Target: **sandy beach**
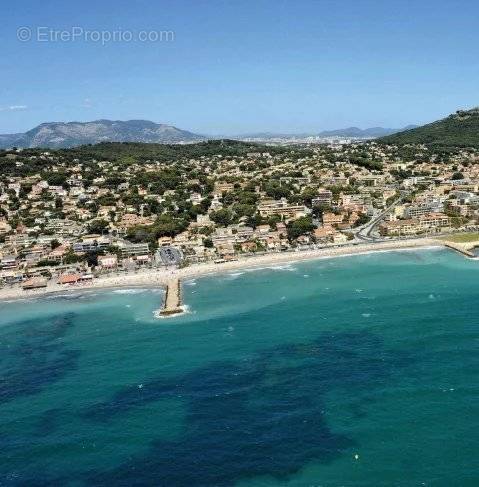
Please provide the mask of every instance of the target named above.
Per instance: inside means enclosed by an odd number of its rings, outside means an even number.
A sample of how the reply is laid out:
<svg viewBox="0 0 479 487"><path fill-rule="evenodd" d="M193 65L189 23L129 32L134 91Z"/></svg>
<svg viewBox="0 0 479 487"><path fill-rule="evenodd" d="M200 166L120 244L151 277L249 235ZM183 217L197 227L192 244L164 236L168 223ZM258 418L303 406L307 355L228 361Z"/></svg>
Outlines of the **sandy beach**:
<svg viewBox="0 0 479 487"><path fill-rule="evenodd" d="M170 279L178 278L182 280L211 274L220 273L241 269L275 265L294 262L368 253L431 247L443 247L443 243L437 240L429 239L415 239L409 240L362 244L331 248L327 248L294 252L275 253L239 259L235 261L226 262L218 264L212 263L201 263L178 269L150 269L132 274L106 276L95 279L91 282L79 285L67 286L49 282L46 288L31 290L24 290L19 286L7 287L0 289L0 300L12 300L30 297L38 297L52 293L76 292L86 289L97 289L120 288L140 286L151 287L164 287Z"/></svg>

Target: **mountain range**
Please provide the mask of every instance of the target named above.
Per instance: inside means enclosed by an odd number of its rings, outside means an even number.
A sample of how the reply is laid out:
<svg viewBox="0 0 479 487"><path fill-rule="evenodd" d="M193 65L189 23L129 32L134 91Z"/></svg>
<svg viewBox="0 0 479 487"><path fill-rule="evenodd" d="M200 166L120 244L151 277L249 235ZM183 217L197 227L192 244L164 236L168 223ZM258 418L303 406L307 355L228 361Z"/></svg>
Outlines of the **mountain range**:
<svg viewBox="0 0 479 487"><path fill-rule="evenodd" d="M113 121L109 120L98 120L90 122L72 122L66 123L60 122L44 123L24 133L0 135L0 148L20 147L25 148L41 147L52 148L63 148L103 142L133 142L156 143L190 143L205 140L205 137L194 133L182 130L170 125L156 123L144 120Z"/></svg>
<svg viewBox="0 0 479 487"><path fill-rule="evenodd" d="M269 132L245 134L234 136L207 136L194 133L166 124L160 124L144 120L113 121L104 119L88 122L59 122L43 123L24 133L8 134L0 135L0 148L20 147L25 148L43 147L48 148L65 148L89 144L95 144L103 142L132 142L155 143L191 143L210 139L227 138L239 140L256 140L261 141L311 139L338 137L364 139L381 137L414 127L410 126L403 129L392 129L379 127L364 129L353 127L316 133L290 134L282 134Z"/></svg>

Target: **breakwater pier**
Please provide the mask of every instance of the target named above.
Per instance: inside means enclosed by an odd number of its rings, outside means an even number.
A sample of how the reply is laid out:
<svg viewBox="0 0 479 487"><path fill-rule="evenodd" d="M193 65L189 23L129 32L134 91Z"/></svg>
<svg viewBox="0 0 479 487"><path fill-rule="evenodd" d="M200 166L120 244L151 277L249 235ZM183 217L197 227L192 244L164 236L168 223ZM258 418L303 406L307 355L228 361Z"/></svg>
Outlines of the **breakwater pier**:
<svg viewBox="0 0 479 487"><path fill-rule="evenodd" d="M160 316L169 316L181 313L184 311L182 305L181 287L181 283L180 279L175 279L169 280L166 286L166 292L164 298L162 309L160 311Z"/></svg>
<svg viewBox="0 0 479 487"><path fill-rule="evenodd" d="M469 244L463 243L449 242L445 242L445 246L462 254L470 258L474 258L476 257L472 251L471 253L471 249L475 247L476 245Z"/></svg>

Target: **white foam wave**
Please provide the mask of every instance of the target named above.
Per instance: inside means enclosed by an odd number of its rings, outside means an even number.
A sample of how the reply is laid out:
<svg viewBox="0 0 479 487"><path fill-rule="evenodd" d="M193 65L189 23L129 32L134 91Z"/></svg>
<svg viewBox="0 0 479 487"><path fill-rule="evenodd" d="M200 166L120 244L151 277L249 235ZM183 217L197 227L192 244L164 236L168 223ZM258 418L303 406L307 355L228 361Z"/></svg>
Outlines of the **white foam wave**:
<svg viewBox="0 0 479 487"><path fill-rule="evenodd" d="M112 293L115 294L138 294L143 293L149 290L150 289L140 288L133 288L129 289L121 289L113 290Z"/></svg>
<svg viewBox="0 0 479 487"><path fill-rule="evenodd" d="M224 279L230 280L234 280L243 275L245 273L243 272L234 272L236 273L232 273L228 274L226 278Z"/></svg>
<svg viewBox="0 0 479 487"><path fill-rule="evenodd" d="M292 272L297 271L297 268L293 266L290 264L280 264L276 265L262 266L257 266L249 268L244 269L242 272L246 272L248 273L261 271L268 270L285 271Z"/></svg>
<svg viewBox="0 0 479 487"><path fill-rule="evenodd" d="M170 315L162 315L161 313L162 309L158 309L153 312L153 316L157 319L168 319L173 318L184 315L185 314L195 314L196 312L191 310L190 306L188 305L184 305L182 306L181 307L181 313L178 313Z"/></svg>
<svg viewBox="0 0 479 487"><path fill-rule="evenodd" d="M192 308L188 305L184 305L182 306L183 312L183 314L194 314L195 312L190 309Z"/></svg>
<svg viewBox="0 0 479 487"><path fill-rule="evenodd" d="M283 265L271 266L270 269L282 271L294 272L298 269L290 264L285 264L287 265Z"/></svg>

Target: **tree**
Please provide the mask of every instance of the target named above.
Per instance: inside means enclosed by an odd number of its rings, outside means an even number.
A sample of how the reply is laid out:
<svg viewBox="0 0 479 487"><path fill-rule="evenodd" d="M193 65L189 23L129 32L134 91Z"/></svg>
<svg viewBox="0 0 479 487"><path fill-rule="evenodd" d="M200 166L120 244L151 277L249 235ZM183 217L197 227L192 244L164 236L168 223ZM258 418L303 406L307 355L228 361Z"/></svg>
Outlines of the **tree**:
<svg viewBox="0 0 479 487"><path fill-rule="evenodd" d="M288 237L291 241L296 239L300 236L311 232L315 227L310 217L300 217L287 225L287 229Z"/></svg>
<svg viewBox="0 0 479 487"><path fill-rule="evenodd" d="M63 172L51 172L46 176L46 180L50 186L61 186L65 183L66 183L67 178L67 174Z"/></svg>
<svg viewBox="0 0 479 487"><path fill-rule="evenodd" d="M308 187L303 190L303 191L300 196L300 197L307 206L311 206L312 202L312 198L313 200L317 195L317 190L313 188Z"/></svg>
<svg viewBox="0 0 479 487"><path fill-rule="evenodd" d="M247 225L255 229L258 226L264 223L264 219L261 216L259 212L257 212L252 216L247 219Z"/></svg>
<svg viewBox="0 0 479 487"><path fill-rule="evenodd" d="M254 205L242 204L238 204L234 206L234 210L238 218L239 217L246 216L246 217L250 217L254 215L256 211L256 207Z"/></svg>
<svg viewBox="0 0 479 487"><path fill-rule="evenodd" d="M90 251L85 254L85 259L89 267L96 267L98 264L98 256L100 255L104 255L104 252L100 250L93 250L95 251Z"/></svg>
<svg viewBox="0 0 479 487"><path fill-rule="evenodd" d="M54 250L60 246L61 245L59 241L55 239L53 239L50 243L51 249Z"/></svg>
<svg viewBox="0 0 479 487"><path fill-rule="evenodd" d="M155 233L156 237L168 236L172 237L184 231L187 227L188 223L185 219L181 218L176 218L169 215L160 215L155 223L154 228Z"/></svg>
<svg viewBox="0 0 479 487"><path fill-rule="evenodd" d="M360 214L358 219L355 224L356 227L366 224L370 219L366 214L362 213L363 214Z"/></svg>
<svg viewBox="0 0 479 487"><path fill-rule="evenodd" d="M210 213L210 219L219 225L227 227L232 221L233 220L233 216L230 210L226 209L219 209L219 210Z"/></svg>
<svg viewBox="0 0 479 487"><path fill-rule="evenodd" d="M70 248L67 252L63 258L63 263L66 264L71 264L76 263L82 260L82 257L79 256L75 254L73 250Z"/></svg>
<svg viewBox="0 0 479 487"><path fill-rule="evenodd" d="M108 228L109 224L106 220L100 219L96 219L89 223L88 229L89 233L96 234L101 234Z"/></svg>
<svg viewBox="0 0 479 487"><path fill-rule="evenodd" d="M130 241L134 243L140 243L153 242L154 238L153 228L150 226L136 226L134 227L130 227L127 232L126 238Z"/></svg>
<svg viewBox="0 0 479 487"><path fill-rule="evenodd" d="M278 200L283 197L287 198L291 193L291 190L285 185L282 186L276 181L272 182L270 182L266 184L265 189L266 194L271 197L277 200Z"/></svg>
<svg viewBox="0 0 479 487"><path fill-rule="evenodd" d="M318 218L322 218L323 213L332 211L332 209L330 205L325 203L321 203L319 204L314 206L313 208L313 212L314 216Z"/></svg>
<svg viewBox="0 0 479 487"><path fill-rule="evenodd" d="M277 223L281 222L281 216L279 215L272 215L267 218L267 222L272 230L276 229Z"/></svg>

